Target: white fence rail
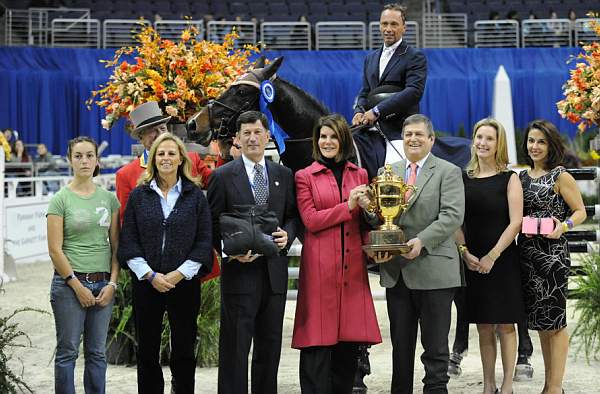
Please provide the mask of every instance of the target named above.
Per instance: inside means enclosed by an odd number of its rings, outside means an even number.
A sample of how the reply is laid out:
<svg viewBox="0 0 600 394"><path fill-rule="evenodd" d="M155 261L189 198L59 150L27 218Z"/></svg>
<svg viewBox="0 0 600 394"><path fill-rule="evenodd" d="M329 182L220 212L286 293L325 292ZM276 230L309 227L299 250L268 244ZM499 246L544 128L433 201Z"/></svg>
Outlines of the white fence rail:
<svg viewBox="0 0 600 394"><path fill-rule="evenodd" d="M4 199L5 201L4 193L4 189L0 194L0 281L4 283L4 282L8 282L11 278L5 273L5 252L4 248L5 240L5 218ZM4 185L5 168L5 154L4 149L0 149L0 185Z"/></svg>
<svg viewBox="0 0 600 394"><path fill-rule="evenodd" d="M286 49L307 50L311 50L311 26L309 22L265 22L261 24L260 31L261 42L265 45L267 49Z"/></svg>
<svg viewBox="0 0 600 394"><path fill-rule="evenodd" d="M367 49L366 36L366 25L362 22L317 22L315 25L316 45L315 46L317 50L340 49Z"/></svg>
<svg viewBox="0 0 600 394"><path fill-rule="evenodd" d="M425 13L423 16L423 47L427 48L434 47L440 48L467 47L467 14L437 14Z"/></svg>
<svg viewBox="0 0 600 394"><path fill-rule="evenodd" d="M162 20L154 22L154 26L163 39L178 40L182 30L191 24L199 28L199 37L222 44L225 35L235 29L239 35L235 46L239 48L246 44L257 45L260 39L266 48L307 50L314 49L375 49L383 44L378 22L372 22L367 25L359 21L318 21L314 26L307 22L272 21L259 24L248 21L211 21L205 26L203 20ZM104 19L101 28L98 20L90 18L90 10L86 8L30 8L25 10L19 9L7 9L4 18L4 40L8 46L22 46L33 45L61 47L95 47L114 48L136 44L135 35L142 29L140 24L149 25L148 21L141 22L137 19ZM476 21L474 25L474 47L553 47L576 46L599 40L591 25L592 18L580 18L573 23L567 19L547 19L523 20L520 27L518 22L509 20ZM424 13L421 25L414 21L407 21L403 38L412 47L466 47L468 43L467 15L462 13L452 14Z"/></svg>
<svg viewBox="0 0 600 394"><path fill-rule="evenodd" d="M26 10L7 9L5 17L5 39L8 46L24 46L29 45L29 12Z"/></svg>
<svg viewBox="0 0 600 394"><path fill-rule="evenodd" d="M587 44L594 41L598 41L599 39L591 25L591 21L595 21L596 23L600 23L600 18L582 18L575 20L575 24L572 26L574 31L574 45L580 45L581 42Z"/></svg>
<svg viewBox="0 0 600 394"><path fill-rule="evenodd" d="M161 38L168 39L173 41L177 41L181 38L181 34L183 30L191 26L197 27L198 31L198 35L196 38L199 40L203 39L205 34L204 21L202 20L163 20L159 21L155 21L154 26L155 30L160 34Z"/></svg>
<svg viewBox="0 0 600 394"><path fill-rule="evenodd" d="M119 19L105 19L103 22L103 38L102 40L104 48L120 48L120 47L136 45L137 42L134 37L141 32L143 26L149 26L151 23L145 20Z"/></svg>
<svg viewBox="0 0 600 394"><path fill-rule="evenodd" d="M18 261L46 260L48 256L46 234L46 217L47 207L53 193L48 191L44 184L55 183L58 190L70 181L72 177L64 176L56 176L9 178L5 177L4 153L3 150L0 154L0 184L4 185L0 197L0 275L6 280L4 263L7 255ZM94 182L109 190L115 190L115 174L110 174L95 176ZM26 185L33 185L32 194L24 196L19 196L17 191Z"/></svg>
<svg viewBox="0 0 600 394"><path fill-rule="evenodd" d="M69 19L90 19L90 12L89 8L37 8L33 7L25 10L7 9L5 19L5 34L7 45L12 46L20 46L31 45L46 46L50 44L51 40L51 22L56 19L64 18Z"/></svg>
<svg viewBox="0 0 600 394"><path fill-rule="evenodd" d="M236 47L241 47L247 44L254 45L257 43L257 27L254 22L244 21L210 21L207 25L207 39L217 43L223 43L225 35L235 29L239 36L236 42Z"/></svg>
<svg viewBox="0 0 600 394"><path fill-rule="evenodd" d="M474 47L519 47L520 44L519 23L513 20L491 20L489 21L476 21L474 25L475 32L474 35Z"/></svg>
<svg viewBox="0 0 600 394"><path fill-rule="evenodd" d="M556 47L571 46L571 22L567 19L530 19L522 21L522 47Z"/></svg>
<svg viewBox="0 0 600 394"><path fill-rule="evenodd" d="M51 45L54 47L76 47L101 48L100 21L96 19L84 19L58 18L51 21Z"/></svg>

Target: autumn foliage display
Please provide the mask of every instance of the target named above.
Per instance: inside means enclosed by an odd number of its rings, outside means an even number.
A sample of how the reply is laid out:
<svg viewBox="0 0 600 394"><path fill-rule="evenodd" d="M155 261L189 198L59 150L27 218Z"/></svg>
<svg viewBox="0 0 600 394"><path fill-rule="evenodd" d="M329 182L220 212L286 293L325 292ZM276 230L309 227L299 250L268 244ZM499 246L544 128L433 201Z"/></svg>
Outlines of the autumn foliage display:
<svg viewBox="0 0 600 394"><path fill-rule="evenodd" d="M582 132L591 126L600 124L600 44L597 40L592 43L583 47L583 52L571 60L577 61L576 66L570 73L570 77L563 87L563 93L565 98L557 103L558 110L561 116L578 125L578 129ZM594 21L590 21L590 27L593 28L600 39L600 23Z"/></svg>
<svg viewBox="0 0 600 394"><path fill-rule="evenodd" d="M163 39L153 27L144 27L136 37L139 45L117 49L112 60L102 60L106 67L113 69L108 82L92 93L92 97L87 101L88 109L93 103L105 109L105 117L102 121L103 128L110 129L120 118L125 117L137 106L148 101L157 101L164 113L171 115L176 122L185 122L187 118L199 110L212 98L218 97L231 83L244 73L249 63L249 58L259 50L252 46L245 46L240 49L235 49L235 41L238 36L235 31L226 35L222 44L196 39L199 31L191 25L181 32L179 42ZM130 63L122 58L132 59L136 60Z"/></svg>

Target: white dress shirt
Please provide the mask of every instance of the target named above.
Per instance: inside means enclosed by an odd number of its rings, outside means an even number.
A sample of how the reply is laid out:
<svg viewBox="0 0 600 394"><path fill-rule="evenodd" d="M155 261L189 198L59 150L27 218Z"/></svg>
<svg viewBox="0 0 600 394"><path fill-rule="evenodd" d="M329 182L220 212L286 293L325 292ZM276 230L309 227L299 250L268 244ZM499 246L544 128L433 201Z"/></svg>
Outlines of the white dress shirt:
<svg viewBox="0 0 600 394"><path fill-rule="evenodd" d="M253 195L255 195L254 186L254 179L256 171L255 170L255 164L260 164L263 169L263 175L268 188L268 175L265 158L264 159L264 155L258 163L257 163L249 159L242 154L242 158L244 165L250 184Z"/></svg>
<svg viewBox="0 0 600 394"><path fill-rule="evenodd" d="M401 39L387 48L384 44L382 51L379 61L379 77L380 79L382 75L391 58L402 41L402 39Z"/></svg>
<svg viewBox="0 0 600 394"><path fill-rule="evenodd" d="M425 162L431 153L428 153L425 157L420 160L416 162L417 166L417 170L416 171L418 176ZM412 162L407 159L406 160L405 177L405 181L408 181L411 171L410 165Z"/></svg>

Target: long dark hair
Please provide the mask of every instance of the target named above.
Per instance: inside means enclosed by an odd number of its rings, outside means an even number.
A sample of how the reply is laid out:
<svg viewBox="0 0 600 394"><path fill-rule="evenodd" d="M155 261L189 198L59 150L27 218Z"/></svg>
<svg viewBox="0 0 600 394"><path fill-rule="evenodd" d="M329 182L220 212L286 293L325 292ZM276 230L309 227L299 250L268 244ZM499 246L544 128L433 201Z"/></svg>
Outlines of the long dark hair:
<svg viewBox="0 0 600 394"><path fill-rule="evenodd" d="M90 137L86 136L79 136L68 141L67 158L71 161L72 150L75 144L85 142L91 143L94 147L95 154L96 156L97 164L94 170L93 175L94 177L98 175L100 171L99 163L98 150L98 145L96 141Z"/></svg>
<svg viewBox="0 0 600 394"><path fill-rule="evenodd" d="M527 146L529 133L533 129L540 130L544 135L547 141L548 147L548 153L545 164L545 169L550 170L559 165L563 164L565 155L565 147L558 130L554 124L549 121L542 119L538 119L529 123L525 132L522 147L522 151L524 152L526 163L531 167L533 167L533 162L529 155Z"/></svg>
<svg viewBox="0 0 600 394"><path fill-rule="evenodd" d="M324 160L318 144L320 137L320 132L322 127L328 127L333 130L339 142L339 150L335 157L335 162L340 162L345 161L354 156L354 147L351 133L347 122L343 116L339 114L330 114L319 118L313 129L312 145L313 149L312 155L315 160L320 161Z"/></svg>

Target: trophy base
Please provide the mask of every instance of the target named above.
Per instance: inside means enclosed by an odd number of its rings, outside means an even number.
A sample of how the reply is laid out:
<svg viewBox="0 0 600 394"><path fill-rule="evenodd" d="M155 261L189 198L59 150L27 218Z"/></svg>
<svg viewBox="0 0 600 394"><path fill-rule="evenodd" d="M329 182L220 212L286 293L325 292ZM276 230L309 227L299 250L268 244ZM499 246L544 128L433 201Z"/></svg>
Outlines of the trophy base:
<svg viewBox="0 0 600 394"><path fill-rule="evenodd" d="M377 230L369 232L369 244L362 246L363 251L375 253L376 252L387 252L393 255L398 255L409 252L412 248L411 246L406 244L404 234L402 230L398 229L399 230Z"/></svg>
<svg viewBox="0 0 600 394"><path fill-rule="evenodd" d="M362 247L363 251L367 252L387 252L393 255L398 255L409 252L412 248L409 244L404 243L402 244L397 244L375 245L363 245Z"/></svg>

